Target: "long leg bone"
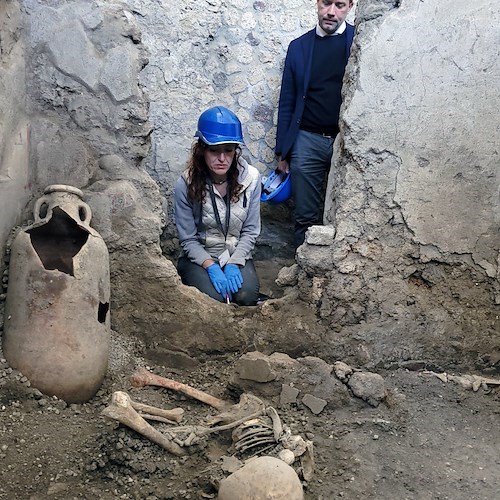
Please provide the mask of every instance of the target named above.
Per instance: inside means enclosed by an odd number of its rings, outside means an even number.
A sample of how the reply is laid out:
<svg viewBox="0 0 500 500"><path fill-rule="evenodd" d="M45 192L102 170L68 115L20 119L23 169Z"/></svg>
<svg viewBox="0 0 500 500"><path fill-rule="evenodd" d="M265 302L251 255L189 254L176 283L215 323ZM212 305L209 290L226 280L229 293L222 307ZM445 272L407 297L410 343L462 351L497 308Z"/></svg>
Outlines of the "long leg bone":
<svg viewBox="0 0 500 500"><path fill-rule="evenodd" d="M133 407L129 396L126 392L118 391L113 393L112 397L111 404L102 411L103 415L111 419L116 420L122 424L132 429L160 446L176 456L182 456L186 454L184 450L170 439L170 438L157 430L149 424L139 415Z"/></svg>
<svg viewBox="0 0 500 500"><path fill-rule="evenodd" d="M184 412L183 408L176 408L168 410L159 408L145 404L134 401L130 398L130 403L134 409L141 413L141 416L149 420L157 420L162 422L171 423L176 423L180 422L183 416Z"/></svg>
<svg viewBox="0 0 500 500"><path fill-rule="evenodd" d="M130 377L131 385L136 388L140 388L149 385L159 386L179 392L183 393L189 396L213 407L220 411L228 407L230 403L215 397L209 394L194 388L186 384L181 383L171 379L165 378L148 371L144 368L141 368Z"/></svg>

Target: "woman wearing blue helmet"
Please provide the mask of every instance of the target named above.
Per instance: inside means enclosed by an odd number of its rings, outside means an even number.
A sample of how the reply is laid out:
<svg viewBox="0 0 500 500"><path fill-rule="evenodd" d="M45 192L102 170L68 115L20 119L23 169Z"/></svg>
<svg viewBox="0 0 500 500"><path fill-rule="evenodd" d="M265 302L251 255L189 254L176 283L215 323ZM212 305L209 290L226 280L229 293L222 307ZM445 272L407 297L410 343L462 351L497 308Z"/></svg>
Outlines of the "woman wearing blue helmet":
<svg viewBox="0 0 500 500"><path fill-rule="evenodd" d="M183 283L195 287L220 302L232 301L240 305L256 305L259 294L259 283L251 254L260 231L260 173L240 156L243 143L241 123L235 114L225 107L218 106L206 110L199 117L196 135L198 139L193 146L186 170L175 184L175 212L176 224L182 251L177 268Z"/></svg>

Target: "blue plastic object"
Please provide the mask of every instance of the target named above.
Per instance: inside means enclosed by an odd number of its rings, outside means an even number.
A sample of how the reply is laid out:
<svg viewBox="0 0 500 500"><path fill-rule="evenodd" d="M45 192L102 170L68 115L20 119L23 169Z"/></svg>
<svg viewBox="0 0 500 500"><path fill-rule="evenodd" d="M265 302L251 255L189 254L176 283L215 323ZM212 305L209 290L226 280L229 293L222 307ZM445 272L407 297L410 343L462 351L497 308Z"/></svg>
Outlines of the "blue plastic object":
<svg viewBox="0 0 500 500"><path fill-rule="evenodd" d="M234 264L227 264L224 268L224 273L228 281L229 289L232 293L236 293L241 287L243 283L243 279L240 270L238 266Z"/></svg>
<svg viewBox="0 0 500 500"><path fill-rule="evenodd" d="M217 292L225 299L228 294L231 299L229 285L227 278L218 263L214 263L207 268L206 269L212 284Z"/></svg>
<svg viewBox="0 0 500 500"><path fill-rule="evenodd" d="M213 145L227 143L240 144L244 144L242 133L242 128L241 123L237 116L230 110L222 106L217 106L208 109L201 114L198 120L198 127L195 136L199 138L208 145Z"/></svg>
<svg viewBox="0 0 500 500"><path fill-rule="evenodd" d="M290 173L284 173L275 169L268 177L263 177L262 181L261 202L267 202L274 204L282 203L288 200L292 194L291 178Z"/></svg>

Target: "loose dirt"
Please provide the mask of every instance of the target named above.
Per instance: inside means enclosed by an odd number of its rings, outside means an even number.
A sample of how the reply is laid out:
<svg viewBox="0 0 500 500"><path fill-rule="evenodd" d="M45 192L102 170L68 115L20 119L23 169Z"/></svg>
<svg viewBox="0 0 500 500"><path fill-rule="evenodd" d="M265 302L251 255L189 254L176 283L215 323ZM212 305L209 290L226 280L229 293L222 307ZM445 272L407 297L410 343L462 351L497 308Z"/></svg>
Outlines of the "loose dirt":
<svg viewBox="0 0 500 500"><path fill-rule="evenodd" d="M282 407L272 401L282 420L292 431L314 441L316 466L314 477L305 487L306 499L412 499L489 500L499 498L500 484L500 389L469 391L454 383L444 383L434 376L421 372L398 369L379 372L384 378L389 394L386 402L375 408L354 397L347 406L339 408L328 406L316 416L299 401ZM231 443L230 432L210 436L205 445L194 447L187 457L177 458L130 430L102 417L100 412L109 403L113 390L126 390L136 400L164 408L181 407L186 411L184 423L200 423L203 418L216 413L214 409L168 390L155 387L132 389L127 377L135 370L135 358L125 356L119 369L109 376L95 398L85 405L68 405L64 402L41 394L2 359L0 363L0 457L3 465L0 471L0 499L145 499L149 500L216 498L217 483L225 474L221 468L221 459ZM234 397L228 385L237 355L203 359L197 368L190 370L170 370L165 367L151 367L156 372L224 398ZM167 424L153 424L160 430Z"/></svg>

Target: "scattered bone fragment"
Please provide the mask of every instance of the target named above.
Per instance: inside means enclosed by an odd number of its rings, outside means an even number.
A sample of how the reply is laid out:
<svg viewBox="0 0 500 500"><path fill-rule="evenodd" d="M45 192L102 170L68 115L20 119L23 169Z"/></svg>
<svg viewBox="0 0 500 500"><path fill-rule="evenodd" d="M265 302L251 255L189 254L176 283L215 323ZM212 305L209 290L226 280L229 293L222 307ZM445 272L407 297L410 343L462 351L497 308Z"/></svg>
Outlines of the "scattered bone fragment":
<svg viewBox="0 0 500 500"><path fill-rule="evenodd" d="M463 376L472 383L472 391L477 392L481 386L484 390L488 390L490 388L487 386L500 386L500 380L476 375L467 375Z"/></svg>
<svg viewBox="0 0 500 500"><path fill-rule="evenodd" d="M445 383L448 382L448 377L446 373L436 373L435 376L441 380L441 381Z"/></svg>
<svg viewBox="0 0 500 500"><path fill-rule="evenodd" d="M268 407L266 410L266 414L270 417L272 421L273 431L274 438L276 442L278 442L283 434L283 426L280 418L276 410L272 407Z"/></svg>
<svg viewBox="0 0 500 500"><path fill-rule="evenodd" d="M438 373L431 371L424 371L423 374L435 376L444 382L452 381L460 384L463 388L467 389L471 389L475 392L477 392L481 386L484 390L488 390L490 388L487 386L500 386L500 379L494 379L477 375L452 375L444 373Z"/></svg>
<svg viewBox="0 0 500 500"><path fill-rule="evenodd" d="M304 480L308 482L312 479L314 471L315 466L313 449L314 449L312 441L307 440L306 443L306 450L304 454L300 456L301 468L301 474Z"/></svg>
<svg viewBox="0 0 500 500"><path fill-rule="evenodd" d="M185 454L185 451L168 437L157 430L148 423L137 412L132 406L130 396L126 393L121 391L113 392L111 403L101 413L108 418L115 420L124 425L132 429L160 446L176 456L181 456Z"/></svg>
<svg viewBox="0 0 500 500"><path fill-rule="evenodd" d="M472 390L475 392L477 392L482 385L483 383L481 379L477 378L473 381L472 386Z"/></svg>
<svg viewBox="0 0 500 500"><path fill-rule="evenodd" d="M296 458L294 454L291 450L284 448L278 453L278 457L279 459L284 461L286 464L291 465L294 463Z"/></svg>
<svg viewBox="0 0 500 500"><path fill-rule="evenodd" d="M143 418L150 420L157 420L162 422L171 423L177 423L181 421L184 413L184 410L181 408L176 408L168 410L159 408L138 402L131 399L130 398L130 402L133 408L139 412Z"/></svg>
<svg viewBox="0 0 500 500"><path fill-rule="evenodd" d="M291 431L288 430L281 438L281 444L286 448L292 451L296 458L302 456L307 450L307 442L299 435L291 434Z"/></svg>
<svg viewBox="0 0 500 500"><path fill-rule="evenodd" d="M469 375L459 376L455 376L451 375L447 377L449 381L453 381L459 383L463 387L467 389L473 389L473 385L474 379Z"/></svg>
<svg viewBox="0 0 500 500"><path fill-rule="evenodd" d="M212 425L219 423L228 424L240 420L246 416L248 418L258 412L265 413L265 405L262 400L249 393L243 393L240 397L239 403L232 405L223 412L217 415L213 416L207 418L207 425Z"/></svg>
<svg viewBox="0 0 500 500"><path fill-rule="evenodd" d="M129 378L133 387L137 388L141 388L148 385L158 386L183 393L188 396L198 400L215 408L218 410L222 410L228 407L231 404L225 401L185 384L155 374L149 371L144 368L140 368Z"/></svg>
<svg viewBox="0 0 500 500"><path fill-rule="evenodd" d="M251 460L245 466L221 481L218 496L218 500L244 500L259 499L282 500L303 500L304 496L302 485L298 476L294 469L278 458L263 456Z"/></svg>

